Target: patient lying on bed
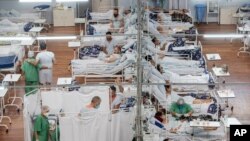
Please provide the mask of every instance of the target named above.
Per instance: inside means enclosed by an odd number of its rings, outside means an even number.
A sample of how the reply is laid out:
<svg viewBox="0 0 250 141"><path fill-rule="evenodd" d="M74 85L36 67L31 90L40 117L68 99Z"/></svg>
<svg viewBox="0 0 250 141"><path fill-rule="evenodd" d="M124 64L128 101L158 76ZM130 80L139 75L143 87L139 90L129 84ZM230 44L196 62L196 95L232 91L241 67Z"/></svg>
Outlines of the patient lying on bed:
<svg viewBox="0 0 250 141"><path fill-rule="evenodd" d="M121 58L121 48L119 47L115 47L114 52L114 53L108 56L105 56L107 57L103 60L107 63L112 63L116 61Z"/></svg>

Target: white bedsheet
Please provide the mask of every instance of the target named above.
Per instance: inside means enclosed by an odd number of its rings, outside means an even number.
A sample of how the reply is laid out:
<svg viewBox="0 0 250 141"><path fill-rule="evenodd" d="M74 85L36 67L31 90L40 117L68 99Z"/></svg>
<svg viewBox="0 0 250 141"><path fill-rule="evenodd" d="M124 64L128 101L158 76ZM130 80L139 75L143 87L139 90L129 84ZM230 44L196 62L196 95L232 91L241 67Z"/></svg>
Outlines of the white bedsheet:
<svg viewBox="0 0 250 141"><path fill-rule="evenodd" d="M90 17L91 15L92 20L98 20L111 19L113 12L113 10L110 10L105 13L97 12L90 12Z"/></svg>
<svg viewBox="0 0 250 141"><path fill-rule="evenodd" d="M14 33L24 32L24 27L26 23L22 22L16 23L13 22L8 19L4 19L0 21L0 32L16 32Z"/></svg>
<svg viewBox="0 0 250 141"><path fill-rule="evenodd" d="M131 57L126 57L125 60L122 60L122 58L113 63L107 63L98 59L99 58L95 58L84 60L73 60L71 61L72 69L74 75L78 75L95 74L115 74L133 64L134 62L135 64L135 54L134 54L130 56L133 56Z"/></svg>
<svg viewBox="0 0 250 141"><path fill-rule="evenodd" d="M73 113L73 115L78 115L76 114L80 113L81 108L90 103L91 99L95 96L99 96L102 100L100 107L98 110L101 111L109 111L109 97L108 88L106 88L106 91L98 91L97 87L96 90L94 90L89 93L81 93L77 91L68 92L62 91L45 91L41 93L43 104L44 105L48 105L50 108L54 113L58 113L61 109L66 113Z"/></svg>
<svg viewBox="0 0 250 141"><path fill-rule="evenodd" d="M133 112L124 112L120 111L120 112L110 115L110 113L97 113L94 117L87 119L82 119L78 117L61 117L59 118L60 124L60 134L61 132L60 140L63 141L117 141L125 141L132 140L133 136L133 132L132 128L134 119L134 115Z"/></svg>
<svg viewBox="0 0 250 141"><path fill-rule="evenodd" d="M101 72L105 72L109 67L113 67L111 65L115 64L113 63L107 63L103 61L98 59L99 58L90 58L92 59L80 60L72 60L71 62L72 66L72 70L74 74L83 74L94 73L94 71L97 71L101 73Z"/></svg>
<svg viewBox="0 0 250 141"><path fill-rule="evenodd" d="M6 16L0 16L0 19L7 19L13 22L27 22L25 23L29 22L33 22L38 19L40 18L38 13L20 13L20 15L16 16L10 16L12 15Z"/></svg>
<svg viewBox="0 0 250 141"><path fill-rule="evenodd" d="M111 24L91 24L91 27L92 25L95 29L95 33L93 34L98 35L102 35L106 34L107 31L109 31L110 25Z"/></svg>
<svg viewBox="0 0 250 141"><path fill-rule="evenodd" d="M6 46L0 46L0 56L5 56L12 55L14 54L18 56L18 60L21 61L23 58L25 54L25 48L23 46L13 45L10 45Z"/></svg>
<svg viewBox="0 0 250 141"><path fill-rule="evenodd" d="M159 60L159 64L161 64L165 66L170 66L168 65L176 66L180 66L185 67L183 66L190 67L199 67L200 63L200 61L188 60L182 60L177 58L171 57L169 57L165 56L164 58L160 59Z"/></svg>

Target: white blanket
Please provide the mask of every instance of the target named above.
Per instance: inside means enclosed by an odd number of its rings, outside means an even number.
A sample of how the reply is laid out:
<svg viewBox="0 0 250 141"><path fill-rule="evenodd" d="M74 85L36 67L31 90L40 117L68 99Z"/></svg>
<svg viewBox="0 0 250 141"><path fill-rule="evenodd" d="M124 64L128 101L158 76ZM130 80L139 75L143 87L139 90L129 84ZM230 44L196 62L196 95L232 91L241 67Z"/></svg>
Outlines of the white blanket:
<svg viewBox="0 0 250 141"><path fill-rule="evenodd" d="M113 12L113 10L110 10L105 13L97 12L91 12L90 15L93 21L94 20L100 20L111 19Z"/></svg>
<svg viewBox="0 0 250 141"><path fill-rule="evenodd" d="M21 61L23 58L25 54L25 50L23 46L13 45L10 45L6 46L0 46L0 56L5 56L12 55L14 54L18 56L18 60Z"/></svg>
<svg viewBox="0 0 250 141"><path fill-rule="evenodd" d="M41 93L43 106L44 105L48 105L49 106L51 110L50 111L54 113L58 113L61 109L66 113L73 113L73 115L78 115L76 114L80 113L81 108L90 103L91 99L95 96L99 96L100 97L102 101L99 109L97 110L102 111L109 111L109 97L108 88L104 89L106 90L98 91L100 90L96 89L88 93L82 93L75 91L71 92L59 91L45 91Z"/></svg>
<svg viewBox="0 0 250 141"><path fill-rule="evenodd" d="M16 33L20 32L24 32L24 27L26 23L22 22L18 23L15 23L11 21L8 19L4 19L0 21L0 32L14 32Z"/></svg>
<svg viewBox="0 0 250 141"><path fill-rule="evenodd" d="M95 35L102 35L106 34L107 31L109 31L110 25L111 24L94 24L90 25L93 26L95 30Z"/></svg>
<svg viewBox="0 0 250 141"><path fill-rule="evenodd" d="M61 117L59 118L60 124L60 134L61 132L60 140L63 141L117 141L125 141L132 140L133 136L133 132L132 128L134 119L134 114L131 112L124 112L120 111L120 112L110 115L110 113L97 113L94 117L87 119L82 119L78 117Z"/></svg>

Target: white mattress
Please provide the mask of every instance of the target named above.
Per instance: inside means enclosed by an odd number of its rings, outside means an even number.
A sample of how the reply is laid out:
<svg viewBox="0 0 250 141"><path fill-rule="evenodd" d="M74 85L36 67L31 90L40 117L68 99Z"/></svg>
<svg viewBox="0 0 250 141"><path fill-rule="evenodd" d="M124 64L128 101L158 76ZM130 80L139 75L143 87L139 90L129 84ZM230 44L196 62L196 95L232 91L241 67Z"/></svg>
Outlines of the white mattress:
<svg viewBox="0 0 250 141"><path fill-rule="evenodd" d="M0 46L0 56L12 55L14 54L18 56L18 60L21 61L23 58L25 54L25 50L24 47L16 45L11 45L9 46Z"/></svg>
<svg viewBox="0 0 250 141"><path fill-rule="evenodd" d="M111 19L113 12L113 10L110 10L105 13L97 12L91 12L90 15L92 18L92 20L100 20L107 19Z"/></svg>
<svg viewBox="0 0 250 141"><path fill-rule="evenodd" d="M4 19L0 21L0 32L16 32L16 33L20 32L24 32L24 27L26 23L22 22L18 23L15 23L11 21L8 19Z"/></svg>
<svg viewBox="0 0 250 141"><path fill-rule="evenodd" d="M108 30L109 32L110 24L91 24L93 25L90 25L94 27L96 32L95 31L95 35L102 35L106 33Z"/></svg>
<svg viewBox="0 0 250 141"><path fill-rule="evenodd" d="M39 14L37 13L21 13L21 15L16 17L10 16L8 16L0 17L0 19L7 19L13 22L33 22L38 19L39 19Z"/></svg>

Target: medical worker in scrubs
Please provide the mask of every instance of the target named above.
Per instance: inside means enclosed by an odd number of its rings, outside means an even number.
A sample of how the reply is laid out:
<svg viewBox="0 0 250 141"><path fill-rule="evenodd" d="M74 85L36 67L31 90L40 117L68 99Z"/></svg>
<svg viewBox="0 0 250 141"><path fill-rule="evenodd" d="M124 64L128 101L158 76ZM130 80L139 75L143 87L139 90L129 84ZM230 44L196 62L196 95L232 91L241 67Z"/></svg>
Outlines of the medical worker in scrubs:
<svg viewBox="0 0 250 141"><path fill-rule="evenodd" d="M47 106L42 106L41 112L40 116L39 114L35 120L34 125L34 132L33 141L49 141L49 127L50 127L48 119L49 107Z"/></svg>
<svg viewBox="0 0 250 141"><path fill-rule="evenodd" d="M170 109L171 113L174 117L178 118L182 116L186 117L190 117L192 115L193 111L192 107L188 104L186 103L185 102L183 98L180 98L176 101L178 102L175 102L172 104Z"/></svg>
<svg viewBox="0 0 250 141"><path fill-rule="evenodd" d="M40 85L39 84L39 73L38 73L41 68L42 68L40 64L39 64L36 66L35 66L28 62L33 61L35 61L34 54L34 52L30 51L28 53L28 57L24 62L21 67L21 69L25 77L25 85L26 85L25 89L25 93L27 94L31 94L30 92L37 88L36 86Z"/></svg>

